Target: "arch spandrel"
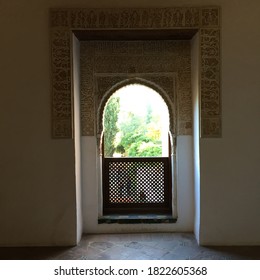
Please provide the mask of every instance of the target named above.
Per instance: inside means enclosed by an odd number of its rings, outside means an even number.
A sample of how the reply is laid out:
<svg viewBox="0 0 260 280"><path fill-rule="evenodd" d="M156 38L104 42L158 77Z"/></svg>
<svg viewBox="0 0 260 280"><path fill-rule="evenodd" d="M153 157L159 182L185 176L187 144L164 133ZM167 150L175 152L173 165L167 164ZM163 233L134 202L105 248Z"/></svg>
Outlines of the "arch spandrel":
<svg viewBox="0 0 260 280"><path fill-rule="evenodd" d="M176 129L176 124L175 120L176 110L174 105L170 100L168 94L161 88L157 85L149 81L139 78L133 78L129 79L123 80L115 85L114 85L105 93L98 106L96 127L97 135L101 135L101 134L103 130L103 113L106 105L111 96L118 90L126 86L131 85L137 84L138 85L142 85L152 89L160 96L165 103L168 109L169 115L169 121L170 131L174 134L176 133L174 133ZM138 100L135 101L138 102Z"/></svg>

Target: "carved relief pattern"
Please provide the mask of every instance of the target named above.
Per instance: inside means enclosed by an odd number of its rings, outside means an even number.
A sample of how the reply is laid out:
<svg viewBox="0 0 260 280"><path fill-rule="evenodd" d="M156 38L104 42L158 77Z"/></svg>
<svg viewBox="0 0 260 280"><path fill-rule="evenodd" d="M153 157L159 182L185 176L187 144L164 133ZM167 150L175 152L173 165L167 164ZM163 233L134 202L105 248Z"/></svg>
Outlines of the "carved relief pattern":
<svg viewBox="0 0 260 280"><path fill-rule="evenodd" d="M53 30L52 35L52 76L52 102L53 132L53 136L56 138L70 138L72 133L71 128L71 76L70 53L70 33L66 30Z"/></svg>
<svg viewBox="0 0 260 280"><path fill-rule="evenodd" d="M68 10L60 9L58 10L51 10L51 26L54 27L69 27L69 12Z"/></svg>
<svg viewBox="0 0 260 280"><path fill-rule="evenodd" d="M221 136L221 110L220 87L220 31L217 29L202 29L201 32L201 107L202 129L202 135L207 137L214 136L216 137Z"/></svg>
<svg viewBox="0 0 260 280"><path fill-rule="evenodd" d="M71 14L71 27L83 29L92 28L169 28L199 27L200 21L199 8L179 8L151 9L110 9L102 10L96 9L92 10L86 9L77 9L69 10Z"/></svg>
<svg viewBox="0 0 260 280"><path fill-rule="evenodd" d="M191 108L192 108L191 87L191 79L190 72L184 72L180 71L178 74L178 89L177 93L178 103L178 115L177 119L178 125L178 134L181 135L188 135L192 134L192 112Z"/></svg>
<svg viewBox="0 0 260 280"><path fill-rule="evenodd" d="M152 83L147 86L159 86L167 95L168 102L171 118L172 130L180 134L192 134L191 119L191 107L191 89L190 82L191 78L190 55L190 47L189 42L183 41L169 41L165 42L159 41L137 41L139 42L123 41L114 42L108 41L100 41L95 43L95 53L89 51L88 45L94 43L89 41L87 42L82 42L82 51L81 58L83 67L86 67L86 61L93 64L92 68L95 82L95 111L93 114L98 116L97 133L101 133L102 127L102 118L100 115L104 111L98 111L106 93L114 86L119 83L128 79L139 78ZM86 85L88 77L82 67L82 76L81 74L82 87L86 93ZM87 105L82 103L82 107L87 108L89 112L93 110L93 104ZM83 135L92 135L85 127L83 129ZM179 72L180 79L177 84L175 72ZM176 118L181 121L179 127L176 127ZM176 114L179 106L183 107L178 111L178 119ZM179 98L174 97L177 91Z"/></svg>
<svg viewBox="0 0 260 280"><path fill-rule="evenodd" d="M94 135L95 131L94 123L95 123L94 100L94 89L93 76L94 54L94 45L91 43L87 44L81 44L81 54L80 58L81 68L81 76L83 77L84 83L81 83L81 123L82 135L89 136Z"/></svg>
<svg viewBox="0 0 260 280"><path fill-rule="evenodd" d="M177 84L176 80L177 78L177 74L175 73L156 73L153 75L144 75L143 78L148 81L150 81L155 85L159 86L162 90L163 89L166 94L166 96L164 96L162 92L155 88L153 89L158 92L159 92L161 96L164 100L165 101L169 111L170 123L170 131L175 134L179 133L179 131L177 123L177 113L178 101L176 97L178 89L177 88ZM148 86L152 87L151 85Z"/></svg>
<svg viewBox="0 0 260 280"><path fill-rule="evenodd" d="M173 131L176 126L176 120L175 113L176 113L174 92L176 92L175 85L176 87L175 77L174 73L167 73L157 74L159 73L151 74L147 74L129 75L122 75L121 73L115 74L106 74L95 76L95 80L96 90L95 98L97 121L97 134L101 134L102 130L102 117L104 106L106 102L109 98L109 96L105 96L105 93L109 91L113 85L120 85L116 88L114 88L113 92L122 86L120 84L126 85L130 83L141 83L152 88L158 92L158 86L163 89L166 94L165 96L160 92L169 109L171 124L171 131Z"/></svg>
<svg viewBox="0 0 260 280"><path fill-rule="evenodd" d="M202 137L219 137L221 133L221 109L220 86L220 9L216 7L173 7L175 8L147 9L51 9L50 13L52 64L52 108L53 138L72 138L72 114L71 93L70 34L72 29L140 29L175 29L182 30L186 28L192 28L200 30L201 42L201 111ZM109 52L122 57L118 72L130 74L139 73L177 73L178 111L178 116L180 120L177 131L181 134L191 134L191 119L186 119L191 102L185 94L191 89L183 89L182 86L187 84L185 80L185 71L181 72L179 66L186 59L181 52L178 59L172 50L177 47L173 43L165 42L161 44L152 42L144 46L134 42L130 45L123 42L117 42L118 46L109 44L101 45L91 51L98 53ZM93 135L95 131L95 116L94 107L96 101L93 95L94 90L93 71L100 73L114 73L113 65L107 66L112 57L106 56L104 53L96 56L94 64L91 59L84 65L88 68L85 78L87 82L82 89L82 98L81 102L83 135ZM159 51L165 54L163 59L153 55ZM168 59L174 60L177 64L169 66ZM149 63L149 58L152 54L154 58L153 63ZM88 108L94 108L90 112ZM96 66L101 63L100 67Z"/></svg>
<svg viewBox="0 0 260 280"><path fill-rule="evenodd" d="M218 27L219 25L219 9L217 8L203 8L202 11L202 26L205 27Z"/></svg>
<svg viewBox="0 0 260 280"><path fill-rule="evenodd" d="M110 90L113 86L127 79L127 76L122 76L122 74L116 74L114 75L101 75L95 76L95 108L93 108L97 117L97 121L96 126L97 135L99 135L102 133L102 129L103 125L102 126L103 118L102 120L103 115L103 111L106 103L108 101L109 97L106 98L105 93ZM100 105L102 104L103 106Z"/></svg>

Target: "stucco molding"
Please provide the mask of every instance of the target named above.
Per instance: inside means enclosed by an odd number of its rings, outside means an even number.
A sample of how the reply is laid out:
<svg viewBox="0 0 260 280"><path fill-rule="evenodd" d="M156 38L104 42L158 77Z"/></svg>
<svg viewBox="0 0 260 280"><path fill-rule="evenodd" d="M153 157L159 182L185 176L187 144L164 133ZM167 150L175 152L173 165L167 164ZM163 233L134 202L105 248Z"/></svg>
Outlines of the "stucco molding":
<svg viewBox="0 0 260 280"><path fill-rule="evenodd" d="M52 92L52 132L53 138L69 138L73 137L73 116L71 67L71 33L75 30L141 30L162 29L169 30L173 29L178 30L196 29L200 35L200 69L201 101L200 107L201 117L201 137L221 137L221 122L220 61L220 11L219 7L175 7L173 8L129 9L51 9L50 14L51 42ZM87 100L91 105L94 100Z"/></svg>
<svg viewBox="0 0 260 280"><path fill-rule="evenodd" d="M107 88L109 89L107 90L104 89L102 96L97 96L97 120L96 125L97 123L97 134L101 134L103 130L103 114L105 106L110 97L116 90L128 85L133 84L137 84L144 85L153 89L158 92L167 106L169 111L169 116L170 130L174 135L176 130L176 125L175 121L177 117L175 115L177 111L175 106L176 102L172 101L172 99L176 100L176 91L175 87L176 81L175 82L176 77L175 73L164 73L160 76L157 74L142 74L137 77L135 75L131 75L125 76L118 74L100 77L101 79L104 78L109 80L109 85L113 84L115 86ZM158 79L168 77L170 81L171 92L173 96L170 98L169 92L169 88L162 86L164 85L159 86ZM96 80L96 83L100 83L100 81Z"/></svg>
<svg viewBox="0 0 260 280"><path fill-rule="evenodd" d="M108 99L116 90L130 83L137 83L145 85L152 88L159 93L166 103L169 110L170 118L170 129L174 135L192 135L192 107L191 84L191 75L190 44L186 41L152 41L147 40L143 41L87 41L81 43L81 108L82 106L81 118L82 136L93 136L102 132L102 124L103 110Z"/></svg>

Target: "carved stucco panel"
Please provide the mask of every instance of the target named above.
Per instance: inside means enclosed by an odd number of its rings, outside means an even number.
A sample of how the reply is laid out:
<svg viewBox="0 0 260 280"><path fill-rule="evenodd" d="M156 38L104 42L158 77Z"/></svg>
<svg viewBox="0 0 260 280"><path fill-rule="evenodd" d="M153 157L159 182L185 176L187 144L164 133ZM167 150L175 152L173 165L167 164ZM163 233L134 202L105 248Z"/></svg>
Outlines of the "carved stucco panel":
<svg viewBox="0 0 260 280"><path fill-rule="evenodd" d="M72 28L86 29L91 28L125 28L129 29L134 28L171 28L198 27L200 24L200 9L192 7L176 7L178 8L144 9L105 9L107 10L95 9L91 10L87 9L76 9L70 10L70 24ZM53 22L60 21L65 21L63 17L65 15L61 12L53 16Z"/></svg>
<svg viewBox="0 0 260 280"><path fill-rule="evenodd" d="M97 121L97 134L101 134L103 128L102 123L102 117L104 108L106 103L110 96L105 94L111 91L113 92L125 85L133 83L137 83L145 85L150 87L159 92L169 108L171 131L176 133L176 104L174 101L176 97L174 96L176 93L176 77L175 73L148 74L128 75L123 75L119 73L117 74L107 74L99 75L95 76L95 81L96 91L95 98Z"/></svg>
<svg viewBox="0 0 260 280"><path fill-rule="evenodd" d="M221 137L221 109L220 86L220 33L219 29L202 29L201 32L201 108L202 136L209 137Z"/></svg>
<svg viewBox="0 0 260 280"><path fill-rule="evenodd" d="M95 124L94 98L94 85L93 76L94 54L94 44L90 42L89 44L81 44L81 54L80 58L81 70L81 78L85 81L81 83L81 119L82 135L90 136L95 134L95 129L94 122Z"/></svg>
<svg viewBox="0 0 260 280"><path fill-rule="evenodd" d="M71 124L72 113L71 110L71 75L70 52L70 34L68 30L58 29L53 29L51 34L52 48L52 89L52 120L53 118L52 126L53 132L57 138L70 138L72 129Z"/></svg>
<svg viewBox="0 0 260 280"><path fill-rule="evenodd" d="M166 93L171 117L171 130L180 135L188 135L192 133L191 118L192 120L191 87L190 43L183 41L143 41L133 42L127 41L119 42L104 41L94 42L90 41L81 43L81 59L82 101L82 121L83 135L93 135L94 130L89 131L86 124L90 127L90 121L96 124L96 130L99 135L102 129L102 118L100 115L103 111L99 112L100 105L103 100L104 96L111 88L127 79L140 78L144 81L151 82L149 86L153 85L158 86ZM90 76L86 75L86 71L82 67L88 67L88 73L93 73L93 78L94 88L88 87ZM86 104L85 100L85 96L92 96L94 90L94 107L92 103ZM86 115L86 111L93 117L90 120ZM94 116L99 116L96 123ZM136 47L137 51L134 51Z"/></svg>
<svg viewBox="0 0 260 280"><path fill-rule="evenodd" d="M202 8L201 13L202 14L201 19L201 23L202 27L219 27L220 23L219 24L220 19L220 15L219 8L215 7L217 8Z"/></svg>
<svg viewBox="0 0 260 280"><path fill-rule="evenodd" d="M52 83L52 132L54 138L71 138L73 135L73 126L71 74L71 32L76 29L86 30L93 29L111 30L112 29L139 29L143 30L154 29L175 29L181 31L191 27L198 30L200 37L200 53L201 69L200 73L201 79L200 83L201 87L201 137L221 137L221 119L220 64L220 7L172 7L174 8L144 9L50 9L51 43ZM176 48L171 44L150 44L145 47L132 44L131 46L124 46L122 42L119 47L112 46L112 50L125 56L127 49L129 56L140 54L141 58L136 57L132 60L132 64L123 72L130 73L144 72L149 73L156 67L152 65L143 66L142 62L146 63L145 53L150 54L159 50L163 53L171 52L171 48ZM87 133L91 134L95 133L94 128L91 123L95 122L95 113L87 111L86 107L90 106L94 107L95 101L93 95L93 89L88 82L85 93L82 98L84 101L82 105L82 122L85 122L83 130ZM159 72L176 72L183 60L172 57L176 62L175 69L169 68L169 64L160 60L155 59L154 62ZM191 130L189 121L179 122L179 133L189 134ZM103 49L110 52L106 46L100 46L100 50ZM91 63L86 65L88 71L91 71ZM178 115L187 109L183 106ZM138 70L134 63L139 64ZM185 96L181 92L179 96ZM177 76L181 78L182 74ZM182 56L180 52L178 56Z"/></svg>
<svg viewBox="0 0 260 280"><path fill-rule="evenodd" d="M70 15L71 11L66 9L52 9L50 15L50 23L52 27L59 27L57 28L66 27L70 27Z"/></svg>

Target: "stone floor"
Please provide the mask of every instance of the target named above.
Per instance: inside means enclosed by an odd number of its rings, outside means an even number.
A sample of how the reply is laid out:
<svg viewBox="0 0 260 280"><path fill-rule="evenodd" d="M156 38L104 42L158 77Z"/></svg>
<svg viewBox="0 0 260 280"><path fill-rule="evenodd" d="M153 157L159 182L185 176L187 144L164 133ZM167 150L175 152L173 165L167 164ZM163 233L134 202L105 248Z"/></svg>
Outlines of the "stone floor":
<svg viewBox="0 0 260 280"><path fill-rule="evenodd" d="M10 248L0 248L0 259L14 260L29 259L31 260L36 259L45 260L43 259L60 260L149 260L228 260L247 260L260 259L260 246L255 246L219 247L204 247L198 246L193 234L185 233L145 233L141 234L111 234L89 235L84 235L79 245L74 247L56 247Z"/></svg>

